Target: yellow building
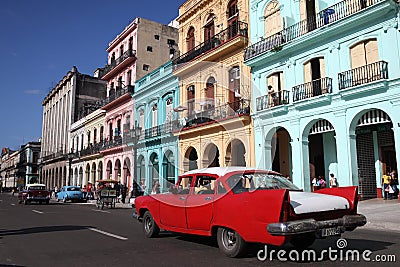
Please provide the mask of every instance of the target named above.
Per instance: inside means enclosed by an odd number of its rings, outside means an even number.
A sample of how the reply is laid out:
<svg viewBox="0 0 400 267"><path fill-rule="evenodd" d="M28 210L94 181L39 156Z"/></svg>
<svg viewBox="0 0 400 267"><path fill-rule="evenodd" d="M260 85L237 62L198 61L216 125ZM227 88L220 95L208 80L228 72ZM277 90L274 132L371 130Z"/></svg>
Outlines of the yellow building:
<svg viewBox="0 0 400 267"><path fill-rule="evenodd" d="M186 2L179 8L179 42L180 56L173 60L173 74L178 76L180 81L180 105L173 110L179 113L180 126L175 133L179 137L180 173L193 169L214 166L254 166L254 147L253 128L250 115L251 87L250 70L243 62L243 52L248 43L248 1L238 0L191 0Z"/></svg>

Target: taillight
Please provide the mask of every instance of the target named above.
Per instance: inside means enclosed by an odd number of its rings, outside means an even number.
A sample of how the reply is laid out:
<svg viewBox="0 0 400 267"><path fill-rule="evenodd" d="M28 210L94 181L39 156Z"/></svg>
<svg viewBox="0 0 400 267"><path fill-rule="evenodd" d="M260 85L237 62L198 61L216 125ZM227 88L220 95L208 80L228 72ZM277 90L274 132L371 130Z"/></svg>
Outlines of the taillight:
<svg viewBox="0 0 400 267"><path fill-rule="evenodd" d="M286 200L283 203L281 213L280 220L281 222L285 222L288 221L288 220L290 216L290 211L291 209L290 202Z"/></svg>

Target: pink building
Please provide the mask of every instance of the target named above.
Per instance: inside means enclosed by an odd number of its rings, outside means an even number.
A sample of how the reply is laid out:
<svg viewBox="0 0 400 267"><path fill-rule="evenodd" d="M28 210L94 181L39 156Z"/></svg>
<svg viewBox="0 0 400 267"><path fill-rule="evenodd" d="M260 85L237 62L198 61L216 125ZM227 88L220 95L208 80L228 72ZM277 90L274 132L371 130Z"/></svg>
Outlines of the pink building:
<svg viewBox="0 0 400 267"><path fill-rule="evenodd" d="M128 25L114 40L110 42L107 49L108 55L108 63L105 67L96 70L95 75L103 80L107 81L107 98L105 99L103 108L106 112L105 129L105 140L106 144L101 151L104 157L104 179L110 179L117 180L130 187L132 183L133 165L133 152L132 147L125 145L123 132L128 133L133 128L134 116L133 112L134 100L131 95L134 91L134 84L136 80L141 78L169 60L177 48L178 32L176 28L141 18L136 18L133 22Z"/></svg>

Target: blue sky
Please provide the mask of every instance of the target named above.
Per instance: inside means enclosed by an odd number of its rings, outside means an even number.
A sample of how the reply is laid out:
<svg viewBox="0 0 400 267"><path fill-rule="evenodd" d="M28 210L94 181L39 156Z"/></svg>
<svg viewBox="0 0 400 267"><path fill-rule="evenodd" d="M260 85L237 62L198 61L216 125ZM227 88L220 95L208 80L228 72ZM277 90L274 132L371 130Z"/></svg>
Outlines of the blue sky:
<svg viewBox="0 0 400 267"><path fill-rule="evenodd" d="M165 1L157 0L153 1L129 0L108 1L97 0L0 0L0 31L1 35L0 50L0 88L1 96L0 112L2 120L0 135L0 146L18 150L20 146L30 141L36 141L41 137L42 119L42 100L73 66L77 66L79 72L92 75L96 68L104 66L107 58L106 50L108 43L128 25L135 17L142 17L166 24L178 16L178 8L185 0Z"/></svg>

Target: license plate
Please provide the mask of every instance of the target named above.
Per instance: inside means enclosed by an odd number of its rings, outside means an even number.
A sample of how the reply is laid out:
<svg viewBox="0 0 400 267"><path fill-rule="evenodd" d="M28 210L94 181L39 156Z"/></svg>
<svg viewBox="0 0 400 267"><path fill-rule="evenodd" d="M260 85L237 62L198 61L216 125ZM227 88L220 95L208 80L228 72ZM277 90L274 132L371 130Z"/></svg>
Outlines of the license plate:
<svg viewBox="0 0 400 267"><path fill-rule="evenodd" d="M342 232L341 231L339 227L334 227L336 228L328 228L322 229L322 234L321 232L322 237L324 237L338 235Z"/></svg>

